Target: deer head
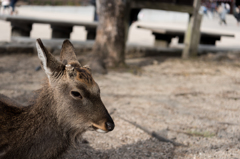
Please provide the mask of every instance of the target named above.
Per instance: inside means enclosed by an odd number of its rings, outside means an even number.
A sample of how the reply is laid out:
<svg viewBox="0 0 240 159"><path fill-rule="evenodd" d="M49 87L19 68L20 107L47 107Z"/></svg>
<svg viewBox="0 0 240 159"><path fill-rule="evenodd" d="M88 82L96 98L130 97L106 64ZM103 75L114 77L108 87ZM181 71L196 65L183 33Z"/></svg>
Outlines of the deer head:
<svg viewBox="0 0 240 159"><path fill-rule="evenodd" d="M87 66L81 66L76 57L75 52L73 46L69 40L65 40L63 43L60 56L60 61L56 60L54 56L46 49L40 39L37 39L36 46L37 46L38 56L41 61L43 69L47 75L48 79L47 88L49 93L48 94L53 100L52 109L56 114L58 122L63 126L66 131L73 130L80 132L82 132L90 128L95 130L99 132L106 132L114 130L114 123L103 103L100 96L100 90L98 85L92 77L90 68Z"/></svg>

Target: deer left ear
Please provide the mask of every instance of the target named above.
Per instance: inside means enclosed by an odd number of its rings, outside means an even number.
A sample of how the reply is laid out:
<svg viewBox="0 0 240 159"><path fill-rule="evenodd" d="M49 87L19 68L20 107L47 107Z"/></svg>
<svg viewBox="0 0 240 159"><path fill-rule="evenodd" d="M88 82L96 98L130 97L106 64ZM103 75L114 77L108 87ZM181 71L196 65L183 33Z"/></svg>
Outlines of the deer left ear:
<svg viewBox="0 0 240 159"><path fill-rule="evenodd" d="M37 39L36 43L37 53L38 51L38 56L41 61L43 68L49 79L50 81L50 77L54 77L53 75L59 72L64 70L65 66L55 59L55 57L49 52L48 51L44 46L41 40L42 39Z"/></svg>

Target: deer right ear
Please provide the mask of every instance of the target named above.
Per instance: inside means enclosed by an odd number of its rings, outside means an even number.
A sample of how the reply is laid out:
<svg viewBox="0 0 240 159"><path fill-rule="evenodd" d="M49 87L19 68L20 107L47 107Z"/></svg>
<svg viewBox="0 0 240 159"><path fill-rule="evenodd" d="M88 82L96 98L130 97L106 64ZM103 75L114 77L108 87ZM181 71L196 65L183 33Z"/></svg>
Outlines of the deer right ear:
<svg viewBox="0 0 240 159"><path fill-rule="evenodd" d="M42 39L37 39L36 43L37 53L38 51L38 56L41 61L43 67L50 81L50 77L54 74L56 74L56 72L63 71L65 67L65 66L55 59L55 57L49 52L48 51L44 46L41 40Z"/></svg>

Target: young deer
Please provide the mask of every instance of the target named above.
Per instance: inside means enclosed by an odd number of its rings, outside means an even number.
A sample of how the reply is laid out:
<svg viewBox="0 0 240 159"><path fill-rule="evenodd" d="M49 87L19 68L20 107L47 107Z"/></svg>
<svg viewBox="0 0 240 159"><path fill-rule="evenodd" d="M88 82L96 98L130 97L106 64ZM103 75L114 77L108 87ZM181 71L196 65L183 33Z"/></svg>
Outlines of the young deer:
<svg viewBox="0 0 240 159"><path fill-rule="evenodd" d="M70 145L74 143L79 136L85 131L91 129L100 132L106 132L114 130L114 123L101 100L99 87L92 77L91 74L90 68L81 65L77 59L72 45L67 39L63 43L60 58L60 62L54 58L52 54L47 51L40 39L38 39L36 44L39 58L41 60L42 66L48 78L43 88L39 90L39 93L37 98L31 106L23 107L4 95L0 95L0 159L47 159L58 158Z"/></svg>

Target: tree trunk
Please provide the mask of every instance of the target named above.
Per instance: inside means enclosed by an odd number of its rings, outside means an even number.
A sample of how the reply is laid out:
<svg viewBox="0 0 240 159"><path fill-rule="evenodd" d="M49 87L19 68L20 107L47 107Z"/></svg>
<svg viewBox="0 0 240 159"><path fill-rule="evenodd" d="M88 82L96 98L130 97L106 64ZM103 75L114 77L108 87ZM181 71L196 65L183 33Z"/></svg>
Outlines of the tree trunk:
<svg viewBox="0 0 240 159"><path fill-rule="evenodd" d="M124 16L128 14L127 4L127 0L97 0L97 10L99 22L99 25L97 29L97 34L94 47L93 48L93 57L91 63L92 70L96 72L103 73L107 70L105 66L112 67L117 67L123 65L125 60L125 48L127 25L128 27L126 16Z"/></svg>

